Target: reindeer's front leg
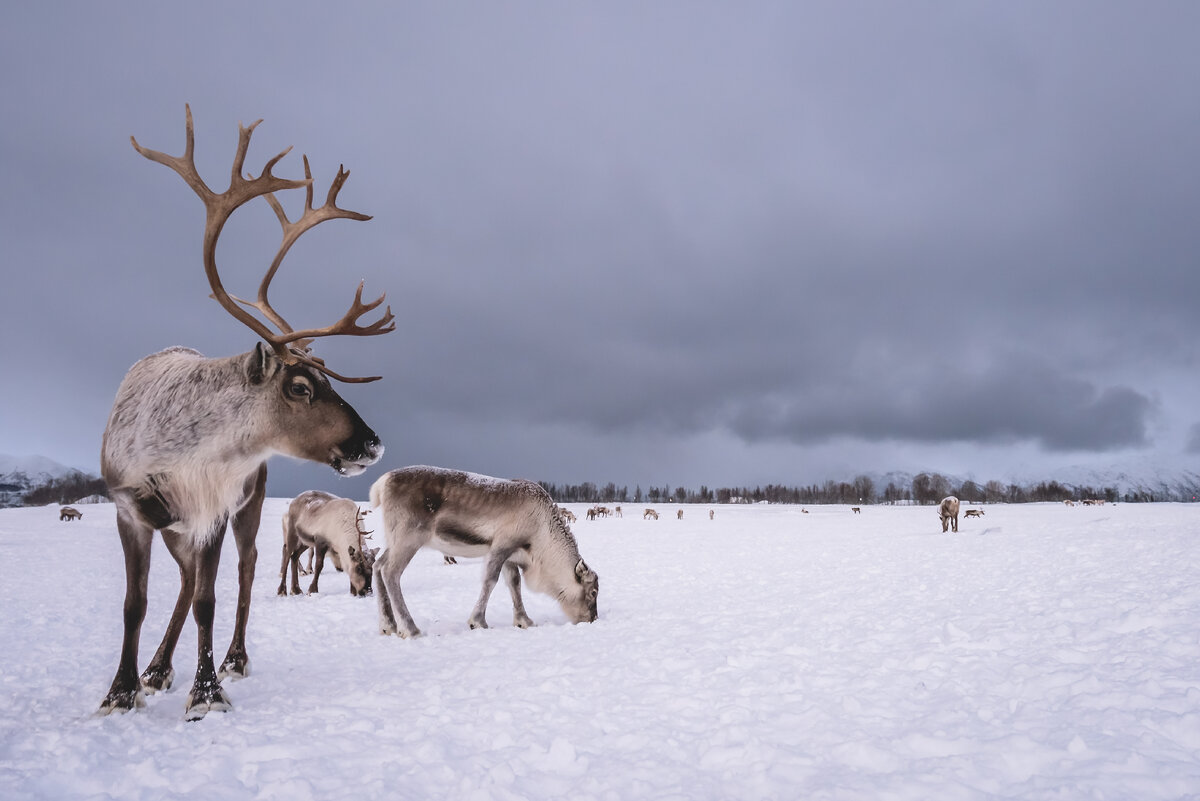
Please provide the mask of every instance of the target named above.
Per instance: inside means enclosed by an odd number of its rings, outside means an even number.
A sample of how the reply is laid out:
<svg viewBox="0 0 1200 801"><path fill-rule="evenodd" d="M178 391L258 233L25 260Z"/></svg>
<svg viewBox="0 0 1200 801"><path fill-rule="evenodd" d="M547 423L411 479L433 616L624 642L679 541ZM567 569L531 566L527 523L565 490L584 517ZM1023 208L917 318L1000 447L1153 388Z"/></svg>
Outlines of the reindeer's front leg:
<svg viewBox="0 0 1200 801"><path fill-rule="evenodd" d="M200 549L197 558L196 590L193 605L193 614L197 628L198 651L195 681L187 699L185 720L198 720L212 710L225 711L233 707L231 701L220 685L213 659L213 624L215 609L215 583L227 521L223 518L216 529L211 533L209 542Z"/></svg>
<svg viewBox="0 0 1200 801"><path fill-rule="evenodd" d="M162 529L163 541L179 566L181 585L179 595L162 641L151 662L140 676L144 690L150 693L169 690L173 682L174 672L172 665L173 655L188 612L192 605L195 587L195 559L189 541L185 541L180 534L170 529Z"/></svg>
<svg viewBox="0 0 1200 801"><path fill-rule="evenodd" d="M513 621L515 626L523 629L536 625L526 613L523 603L520 586L521 577L518 566L509 560L504 565L505 580L508 586L512 600L513 608Z"/></svg>
<svg viewBox="0 0 1200 801"><path fill-rule="evenodd" d="M250 661L246 649L245 638L251 601L252 588L258 554L256 543L256 538L260 523L262 505L265 497L266 467L264 462L255 475L247 480L248 500L233 518L232 526L238 553L238 577L239 591L234 633L228 650L218 672L220 679L228 676L236 679L248 676Z"/></svg>
<svg viewBox="0 0 1200 801"><path fill-rule="evenodd" d="M486 607L492 591L499 578L500 572L508 558L513 554L513 548L494 550L490 552L484 569L483 584L480 596L468 622L471 629L488 627L486 621Z"/></svg>
<svg viewBox="0 0 1200 801"><path fill-rule="evenodd" d="M121 654L117 671L109 690L100 707L99 714L123 711L145 706L145 699L141 688L137 670L138 648L141 628L147 608L147 585L153 528L124 506L129 500L120 495L115 498L117 506L117 524L124 556L127 582L123 616L124 630Z"/></svg>

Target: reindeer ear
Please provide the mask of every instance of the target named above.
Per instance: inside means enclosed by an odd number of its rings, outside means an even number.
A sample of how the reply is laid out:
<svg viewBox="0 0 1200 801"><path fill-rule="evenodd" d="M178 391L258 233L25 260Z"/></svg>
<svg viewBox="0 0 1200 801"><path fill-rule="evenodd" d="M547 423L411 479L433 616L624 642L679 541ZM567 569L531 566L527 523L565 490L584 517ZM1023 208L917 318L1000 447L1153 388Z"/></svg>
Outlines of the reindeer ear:
<svg viewBox="0 0 1200 801"><path fill-rule="evenodd" d="M348 551L350 557L352 558L356 555L356 550L354 546L349 546Z"/></svg>
<svg viewBox="0 0 1200 801"><path fill-rule="evenodd" d="M279 367L273 352L261 341L255 344L255 349L247 355L245 363L247 378L252 385L262 384Z"/></svg>
<svg viewBox="0 0 1200 801"><path fill-rule="evenodd" d="M581 558L575 567L575 572L577 579L582 582L585 576L591 572L590 570L582 558Z"/></svg>

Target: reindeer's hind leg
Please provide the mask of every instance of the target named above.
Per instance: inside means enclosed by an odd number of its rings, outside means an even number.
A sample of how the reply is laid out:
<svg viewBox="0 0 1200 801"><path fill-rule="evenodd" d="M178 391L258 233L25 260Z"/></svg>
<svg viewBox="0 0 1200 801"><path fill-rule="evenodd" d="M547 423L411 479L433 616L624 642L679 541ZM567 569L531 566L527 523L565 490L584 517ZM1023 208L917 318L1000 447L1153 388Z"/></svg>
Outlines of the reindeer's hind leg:
<svg viewBox="0 0 1200 801"><path fill-rule="evenodd" d="M404 546L391 545L390 541L387 550L376 561L373 570L373 585L375 589L379 614L379 626L382 634L397 634L403 638L420 636L420 631L408 610L400 588L400 579L405 569L421 546L408 544Z"/></svg>
<svg viewBox="0 0 1200 801"><path fill-rule="evenodd" d="M488 556L484 571L483 584L479 598L468 621L470 628L488 628L486 621L486 607L492 591L499 578L500 573L507 560L512 554L514 549L504 549L502 550L493 550Z"/></svg>
<svg viewBox="0 0 1200 801"><path fill-rule="evenodd" d="M196 588L193 603L193 615L197 628L198 653L195 679L186 703L185 720L198 720L210 711L225 711L232 708L232 703L220 685L213 658L213 624L215 609L215 583L227 521L223 519L211 534L208 542L199 549L196 561Z"/></svg>
<svg viewBox="0 0 1200 801"><path fill-rule="evenodd" d="M238 575L239 591L234 633L228 650L219 670L218 677L244 678L249 675L249 659L246 649L245 640L250 608L252 587L258 553L256 545L256 538L260 523L267 472L266 464L262 463L257 473L247 480L246 493L248 500L234 516L232 526L238 553Z"/></svg>
<svg viewBox="0 0 1200 801"><path fill-rule="evenodd" d="M520 586L521 576L517 565L510 561L504 564L505 581L508 586L512 600L513 608L513 619L514 625L522 629L535 626L534 622L528 616L524 607Z"/></svg>
<svg viewBox="0 0 1200 801"><path fill-rule="evenodd" d="M141 628L147 607L147 588L152 536L154 529L130 508L134 502L130 497L115 492L117 511L117 525L125 560L126 584L123 617L124 630L121 655L117 671L109 690L99 709L100 715L144 706L145 702L137 671L138 648Z"/></svg>
<svg viewBox="0 0 1200 801"><path fill-rule="evenodd" d="M149 694L168 690L173 683L174 671L172 666L173 654L188 612L192 604L195 587L195 560L189 544L184 543L180 534L170 529L163 529L162 533L165 544L179 566L181 586L179 595L162 641L153 658L140 677L143 687Z"/></svg>

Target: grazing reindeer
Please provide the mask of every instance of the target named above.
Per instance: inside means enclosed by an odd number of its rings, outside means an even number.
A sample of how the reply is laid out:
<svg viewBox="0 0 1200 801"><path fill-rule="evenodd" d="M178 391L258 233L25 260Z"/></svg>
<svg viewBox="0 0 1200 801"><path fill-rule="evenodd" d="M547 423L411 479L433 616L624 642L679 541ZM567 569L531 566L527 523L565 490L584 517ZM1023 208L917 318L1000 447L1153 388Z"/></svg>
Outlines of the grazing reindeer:
<svg viewBox="0 0 1200 801"><path fill-rule="evenodd" d="M984 510L980 509L967 509L964 513L964 517L969 518L978 518L984 516Z"/></svg>
<svg viewBox="0 0 1200 801"><path fill-rule="evenodd" d="M861 508L859 507L851 507L851 511L855 514L860 514L861 512Z"/></svg>
<svg viewBox="0 0 1200 801"><path fill-rule="evenodd" d="M524 610L520 587L522 573L530 588L554 597L572 623L591 622L597 618L598 577L581 558L574 538L545 489L532 481L500 479L434 467L416 466L390 471L371 486L370 505L381 508L387 548L375 565L375 592L377 596L381 633L417 637L420 633L408 610L401 591L400 576L420 547L431 547L450 556L486 557L482 591L468 621L470 628L487 628L485 617L487 602L503 568L513 604L515 625L524 628L534 625Z"/></svg>
<svg viewBox="0 0 1200 801"><path fill-rule="evenodd" d="M577 521L577 516L571 511L560 505L558 508L561 515L566 521L572 523Z"/></svg>
<svg viewBox="0 0 1200 801"><path fill-rule="evenodd" d="M650 519L659 520L659 513L653 509L648 508L644 510L643 519Z"/></svg>
<svg viewBox="0 0 1200 801"><path fill-rule="evenodd" d="M69 521L82 518L83 514L73 507L65 506L60 509L60 521Z"/></svg>
<svg viewBox="0 0 1200 801"><path fill-rule="evenodd" d="M951 526L954 532L958 532L958 519L960 503L959 499L953 496L948 496L940 502L938 514L942 524L944 534Z"/></svg>
<svg viewBox="0 0 1200 801"><path fill-rule="evenodd" d="M366 220L368 216L337 208L336 198L349 173L339 168L323 207L312 208L312 175L305 158L305 180L276 178L270 171L288 150L269 160L258 178L245 177L243 164L255 124L241 128L228 190L217 194L204 183L195 167L193 121L187 108L185 154L176 158L131 142L138 153L175 171L202 198L207 215L202 247L204 268L215 300L263 339L251 352L227 358L206 358L192 349L174 347L146 357L133 366L120 384L103 438L101 466L117 510L117 524L126 565L123 644L117 671L99 713L145 706L144 691L166 690L173 682L172 656L189 607L197 623L198 655L194 684L185 703L187 720L232 706L219 681L224 676L245 677L249 669L245 637L257 551L255 544L265 489L267 457L278 453L326 464L341 475L356 475L379 459L383 451L379 438L332 388L328 378L359 383L375 378L344 378L331 371L307 349L313 338L335 335L370 336L394 330L390 308L376 322L360 327L358 318L381 305L383 298L363 305L361 284L347 313L332 326L295 331L268 303L267 290L286 253L299 236L317 224L335 218ZM223 226L236 208L261 195L273 207L283 230L283 241L260 286L257 302L242 301L225 292L214 255ZM147 606L147 585L152 535L157 528L180 568L181 590L161 645L140 679L137 671L139 638ZM234 637L219 673L213 659L214 583L226 527L231 520L239 556L239 590ZM292 223L273 192L303 187L308 191L303 215ZM276 333L239 304L256 309L281 332Z"/></svg>
<svg viewBox="0 0 1200 801"><path fill-rule="evenodd" d="M300 595L299 579L299 560L304 550L311 547L315 554L315 565L308 593L317 593L319 579L327 552L331 553L336 561L349 576L351 595L365 597L371 590L371 570L363 540L370 534L361 527L363 513L354 501L325 492L313 490L302 493L293 500L282 520L284 542L278 595L285 596L287 592L287 567L291 564L291 594Z"/></svg>

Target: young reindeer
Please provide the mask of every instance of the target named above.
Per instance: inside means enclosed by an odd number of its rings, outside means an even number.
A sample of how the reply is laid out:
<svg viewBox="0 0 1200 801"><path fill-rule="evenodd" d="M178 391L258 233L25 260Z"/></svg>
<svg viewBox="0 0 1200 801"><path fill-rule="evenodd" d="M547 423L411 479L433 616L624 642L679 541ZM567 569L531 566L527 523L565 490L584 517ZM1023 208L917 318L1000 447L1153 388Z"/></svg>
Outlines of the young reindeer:
<svg viewBox="0 0 1200 801"><path fill-rule="evenodd" d="M959 499L954 496L947 496L940 502L939 507L938 515L943 527L943 534L952 527L953 532L958 532L958 521L960 505Z"/></svg>
<svg viewBox="0 0 1200 801"><path fill-rule="evenodd" d="M361 528L363 513L354 501L317 490L302 493L293 500L282 520L284 544L278 595L287 596L287 567L291 564L291 594L300 595L299 579L299 563L301 554L310 546L315 553L315 565L308 593L316 593L326 554L330 553L350 578L350 593L361 598L371 592L372 567L368 562L362 539L371 533Z"/></svg>
<svg viewBox="0 0 1200 801"><path fill-rule="evenodd" d="M207 214L202 246L203 265L215 300L263 339L248 353L226 358L207 358L192 349L174 347L144 358L133 366L120 384L102 441L101 468L117 510L117 525L126 566L123 643L117 672L99 710L102 714L145 706L144 693L167 689L173 681L172 656L189 607L197 623L198 653L195 681L186 701L187 720L232 706L219 682L221 677L249 675L245 638L257 550L255 544L265 489L267 457L279 453L326 464L341 475L358 475L384 452L378 436L332 388L328 378L359 384L376 378L342 378L307 350L313 338L336 335L371 336L394 330L390 308L375 322L361 327L357 321L384 301L361 303L362 283L347 313L330 327L295 331L268 303L267 290L286 253L299 236L317 224L335 218L366 220L368 216L336 207L336 198L349 173L340 168L322 207L312 207L312 177L305 157L305 180L280 179L270 171L291 148L269 160L258 178L245 177L243 164L255 124L240 129L228 190L217 194L204 183L195 167L193 121L187 108L185 154L176 158L131 142L138 153L177 172L202 200ZM284 237L252 303L233 297L223 288L215 260L216 244L225 223L237 207L261 195L274 208ZM147 581L153 531L158 530L180 569L181 589L161 645L139 680L138 646L147 604ZM213 657L214 583L226 527L231 520L239 557L239 594L233 639L218 672ZM273 192L303 187L308 191L304 211L296 222L289 220ZM277 334L238 303L257 310L279 330Z"/></svg>
<svg viewBox="0 0 1200 801"><path fill-rule="evenodd" d="M419 549L426 546L456 557L486 557L482 590L468 622L471 628L487 628L485 614L488 600L502 569L512 598L515 625L524 628L534 625L524 609L520 588L522 572L530 588L554 597L572 623L591 622L597 619L598 577L581 558L575 540L549 494L538 483L522 480L506 480L435 467L418 466L389 471L370 487L371 506L382 508L387 550L375 562L374 588L379 609L381 633L416 638L420 633L408 610L400 588L400 576Z"/></svg>

